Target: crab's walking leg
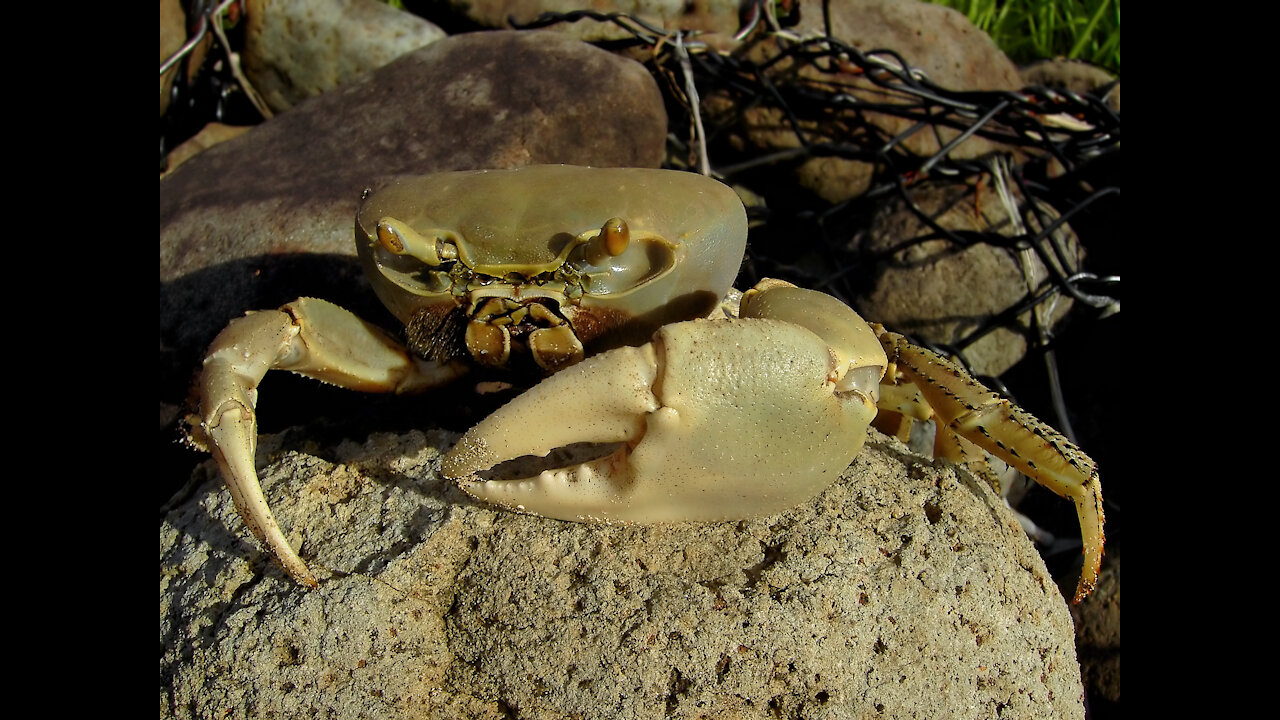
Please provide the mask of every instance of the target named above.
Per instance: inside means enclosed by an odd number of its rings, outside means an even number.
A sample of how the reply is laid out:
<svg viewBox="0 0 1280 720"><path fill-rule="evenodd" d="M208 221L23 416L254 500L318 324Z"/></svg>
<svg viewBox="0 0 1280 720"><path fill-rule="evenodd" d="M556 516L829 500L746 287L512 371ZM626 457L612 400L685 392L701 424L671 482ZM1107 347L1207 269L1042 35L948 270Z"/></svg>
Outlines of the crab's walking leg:
<svg viewBox="0 0 1280 720"><path fill-rule="evenodd" d="M292 577L313 588L317 581L284 537L263 495L255 468L257 387L268 370L285 369L339 386L369 392L413 392L440 385L464 372L455 365L439 365L414 358L407 350L385 332L337 306L322 300L302 298L277 310L250 313L231 322L214 340L206 357L199 383L200 415L193 428L193 440L206 444L218 463L238 511L253 535L272 551Z"/></svg>
<svg viewBox="0 0 1280 720"><path fill-rule="evenodd" d="M926 349L914 345L901 336L872 324L886 350L894 377L887 374L885 380L912 383L929 407L915 413L905 408L891 408L925 420L933 411L939 424L939 437L955 433L1005 461L1040 484L1075 503L1082 533L1084 562L1074 601L1078 603L1091 592L1096 582L1104 547L1104 516L1101 489L1095 463L1075 445L1052 428L983 386L957 365Z"/></svg>

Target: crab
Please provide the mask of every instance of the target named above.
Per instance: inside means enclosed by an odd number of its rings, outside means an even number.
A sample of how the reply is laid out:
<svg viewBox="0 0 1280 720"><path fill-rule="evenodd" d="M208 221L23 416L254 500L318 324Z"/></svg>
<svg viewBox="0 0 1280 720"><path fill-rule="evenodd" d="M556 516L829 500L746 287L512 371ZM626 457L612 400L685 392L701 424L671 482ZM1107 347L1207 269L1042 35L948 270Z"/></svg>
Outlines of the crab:
<svg viewBox="0 0 1280 720"><path fill-rule="evenodd" d="M1085 561L1074 599L1080 602L1094 587L1103 551L1103 500L1095 463L1059 433L981 385L958 365L863 318L834 297L776 280L761 281L733 307L726 298L746 247L747 216L735 192L712 178L670 170L532 166L514 170L455 172L405 178L364 198L354 225L358 255L378 297L405 326L404 342L336 305L311 297L235 319L212 341L198 382L199 414L192 419L192 438L213 453L244 524L296 581L314 588L318 581L285 538L263 495L255 468L257 386L268 370L287 370L343 387L371 392L416 393L456 380L475 366L533 365L547 377L465 433L442 460L442 473L480 501L519 512L574 522L635 523L735 520L777 514L815 497L842 474L864 445L869 425L881 410L937 423L936 455L967 463L988 451L1077 505Z"/></svg>

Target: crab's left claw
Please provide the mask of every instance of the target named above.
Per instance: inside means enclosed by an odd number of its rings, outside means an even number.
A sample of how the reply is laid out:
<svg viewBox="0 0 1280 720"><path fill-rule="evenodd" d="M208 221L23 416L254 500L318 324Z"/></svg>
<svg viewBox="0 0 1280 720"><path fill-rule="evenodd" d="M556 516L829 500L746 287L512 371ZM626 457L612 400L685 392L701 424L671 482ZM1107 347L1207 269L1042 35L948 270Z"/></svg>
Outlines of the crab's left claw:
<svg viewBox="0 0 1280 720"><path fill-rule="evenodd" d="M869 328L846 306L824 294L788 287L748 293L742 319L677 323L659 330L649 345L606 352L550 377L470 430L444 459L443 471L473 497L518 511L574 521L637 522L738 519L782 512L816 495L839 476L862 447L870 420L875 416L878 385L886 364L884 352ZM581 443L616 444L595 460L508 474L501 464L527 457L545 457L552 451Z"/></svg>
<svg viewBox="0 0 1280 720"><path fill-rule="evenodd" d="M238 512L253 535L266 546L295 580L312 588L318 584L314 576L285 537L264 496L256 470L258 385L270 369L283 369L340 386L374 392L414 393L450 380L464 372L455 364L436 364L414 358L398 341L343 308L315 298L301 298L278 309L251 313L232 321L212 342L196 385L201 410L190 418L192 443L209 450L219 465Z"/></svg>

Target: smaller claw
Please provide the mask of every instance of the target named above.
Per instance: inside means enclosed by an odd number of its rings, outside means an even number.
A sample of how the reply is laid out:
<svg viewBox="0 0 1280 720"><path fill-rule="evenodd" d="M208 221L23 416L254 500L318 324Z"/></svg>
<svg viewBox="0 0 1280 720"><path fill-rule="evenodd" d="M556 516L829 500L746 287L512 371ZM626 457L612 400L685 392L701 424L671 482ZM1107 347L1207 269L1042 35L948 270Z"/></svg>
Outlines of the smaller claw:
<svg viewBox="0 0 1280 720"><path fill-rule="evenodd" d="M252 412L233 401L216 410L214 419L206 423L204 429L210 440L212 452L225 478L237 478L226 482L238 512L252 534L270 550L287 572L299 582L313 588L318 584L314 576L286 539L271 511L258 481L254 461L256 453L256 430Z"/></svg>
<svg viewBox="0 0 1280 720"><path fill-rule="evenodd" d="M317 581L286 539L274 517L262 492L255 465L257 434L255 411L258 385L268 370L277 365L300 331L285 311L253 312L235 320L214 341L205 360L200 383L200 404L202 416L199 429L218 465L238 512L252 534L275 555L289 574L305 585L315 588Z"/></svg>
<svg viewBox="0 0 1280 720"><path fill-rule="evenodd" d="M206 444L217 462L238 511L250 531L274 555L290 575L304 585L315 587L318 581L285 538L264 497L255 466L257 432L255 411L258 385L269 370L282 369L349 388L375 392L413 393L445 382L464 372L457 364L440 365L414 359L406 349L381 330L334 304L304 297L277 310L250 313L231 322L211 343L198 384L200 415L194 419L193 438Z"/></svg>

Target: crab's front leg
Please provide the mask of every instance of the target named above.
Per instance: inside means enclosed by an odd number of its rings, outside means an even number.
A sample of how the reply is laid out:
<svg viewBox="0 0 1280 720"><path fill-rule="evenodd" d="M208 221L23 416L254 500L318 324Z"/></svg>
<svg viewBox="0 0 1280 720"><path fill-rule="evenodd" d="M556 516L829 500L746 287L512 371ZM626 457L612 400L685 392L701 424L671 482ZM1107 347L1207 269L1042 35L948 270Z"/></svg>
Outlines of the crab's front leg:
<svg viewBox="0 0 1280 720"><path fill-rule="evenodd" d="M192 420L192 439L214 455L240 515L254 536L271 551L293 578L311 587L317 585L313 575L284 537L262 493L255 465L257 434L255 411L258 385L268 370L288 370L339 386L369 392L411 393L448 382L465 371L459 364L441 365L417 359L386 333L344 309L322 300L302 298L277 310L254 312L233 321L212 341L198 383L200 415Z"/></svg>
<svg viewBox="0 0 1280 720"><path fill-rule="evenodd" d="M444 459L443 471L474 497L518 511L573 521L645 523L690 520L731 520L779 513L811 498L839 477L862 447L876 409L876 395L886 362L883 350L868 326L846 306L823 293L764 284L744 296L742 320L693 320L660 329L648 345L606 352L546 379L466 433ZM507 463L584 443L606 445L606 453L594 460L506 473Z"/></svg>
<svg viewBox="0 0 1280 720"><path fill-rule="evenodd" d="M1082 532L1084 565L1073 601L1078 603L1092 591L1097 579L1104 548L1104 516L1101 488L1095 463L1071 441L1035 417L980 384L961 367L927 349L915 345L902 336L872 324L886 350L890 364L884 383L914 386L904 392L886 392L880 406L919 420L935 419L939 425L935 453L952 460L963 460L964 450L955 436L968 440L1059 495L1074 502ZM890 405L890 394L897 399Z"/></svg>

